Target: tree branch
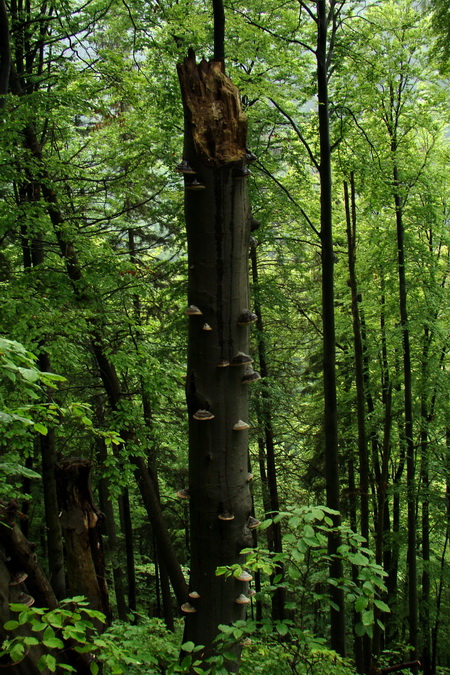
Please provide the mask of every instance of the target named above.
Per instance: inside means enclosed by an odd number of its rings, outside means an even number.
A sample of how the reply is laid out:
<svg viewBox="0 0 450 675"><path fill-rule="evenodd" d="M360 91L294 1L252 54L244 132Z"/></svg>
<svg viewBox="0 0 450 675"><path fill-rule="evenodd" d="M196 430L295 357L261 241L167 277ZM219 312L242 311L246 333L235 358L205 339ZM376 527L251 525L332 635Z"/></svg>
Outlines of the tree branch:
<svg viewBox="0 0 450 675"><path fill-rule="evenodd" d="M316 159L308 143L304 137L294 121L286 111L277 103L271 98L269 99L284 117L289 121L293 129L301 142L305 148L309 156L317 171L321 170L320 169L319 163Z"/></svg>
<svg viewBox="0 0 450 675"><path fill-rule="evenodd" d="M285 193L290 201L299 209L302 215L309 226L317 236L320 240L320 232L316 228L304 210L300 205L291 195L288 189L265 167L258 161L258 165L266 175L270 177Z"/></svg>

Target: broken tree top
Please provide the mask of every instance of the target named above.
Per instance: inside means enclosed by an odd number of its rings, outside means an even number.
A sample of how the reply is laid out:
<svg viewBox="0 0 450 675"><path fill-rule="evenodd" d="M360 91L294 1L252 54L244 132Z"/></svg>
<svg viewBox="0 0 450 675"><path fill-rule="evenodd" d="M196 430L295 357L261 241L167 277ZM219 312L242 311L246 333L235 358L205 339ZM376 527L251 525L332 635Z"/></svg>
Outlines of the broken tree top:
<svg viewBox="0 0 450 675"><path fill-rule="evenodd" d="M222 62L202 60L199 64L196 63L194 51L189 50L188 56L177 67L183 99L186 120L190 128L197 153L207 165L218 166L245 160L246 155L247 118L242 109L238 89L224 73Z"/></svg>

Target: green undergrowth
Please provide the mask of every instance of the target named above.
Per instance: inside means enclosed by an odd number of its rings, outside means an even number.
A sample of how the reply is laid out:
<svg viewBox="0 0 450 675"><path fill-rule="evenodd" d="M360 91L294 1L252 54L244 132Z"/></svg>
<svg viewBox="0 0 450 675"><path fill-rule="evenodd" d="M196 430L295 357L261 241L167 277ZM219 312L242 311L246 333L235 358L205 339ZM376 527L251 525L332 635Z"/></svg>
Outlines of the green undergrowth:
<svg viewBox="0 0 450 675"><path fill-rule="evenodd" d="M17 665L24 660L31 649L38 650L38 667L41 672L76 672L67 653L68 641L74 651L85 655L89 659L92 675L102 672L106 675L167 675L196 672L200 675L228 675L228 665L234 657L232 649L237 643L242 644L241 675L267 674L282 675L289 673L311 675L336 675L353 672L350 662L344 660L326 647L326 641L306 631L301 631L288 623L242 621L230 626L220 626L220 633L217 639L217 654L207 659L202 659L203 647L188 643L181 645L182 633L182 620L178 621L175 632L168 631L161 619L136 616L137 624L116 621L103 633L98 632L95 623L105 617L90 609L82 596L63 601L58 609L29 608L19 604L10 605L13 618L4 624L4 630L7 634L0 655L2 659L8 658L11 664ZM180 645L184 653L180 661Z"/></svg>

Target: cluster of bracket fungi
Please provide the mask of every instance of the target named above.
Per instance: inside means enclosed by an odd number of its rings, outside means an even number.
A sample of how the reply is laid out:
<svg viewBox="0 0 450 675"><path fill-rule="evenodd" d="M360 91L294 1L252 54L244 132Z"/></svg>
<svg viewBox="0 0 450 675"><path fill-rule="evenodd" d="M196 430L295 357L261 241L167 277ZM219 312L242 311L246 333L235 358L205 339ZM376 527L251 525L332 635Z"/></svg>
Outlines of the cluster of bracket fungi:
<svg viewBox="0 0 450 675"><path fill-rule="evenodd" d="M241 380L242 384L249 384L261 378L260 374L252 368L253 358L240 351L230 360L222 358L216 366L220 368L230 367L244 367L244 373ZM199 191L205 189L205 184L196 178L197 172L184 158L176 167L176 171L185 177L185 189L191 191ZM248 309L244 309L239 316L237 321L238 325L244 326L256 322L259 317ZM193 418L198 421L208 421L214 419L214 415L210 410L200 409L193 414ZM236 179L245 178L253 175L245 164L236 168L233 174ZM203 312L196 305L190 305L185 311L186 316L202 316ZM249 530L254 529L260 525L260 521L251 516L247 520L245 528ZM181 606L182 611L187 614L197 612L195 605L188 601ZM238 420L233 427L233 431L241 431L249 429L250 425L242 420ZM244 605L250 603L250 598L243 593L234 601L238 604ZM235 516L231 513L223 512L217 517L222 521L233 521ZM190 489L180 489L176 494L181 499L190 499ZM248 583L253 577L244 570L236 579ZM247 148L245 159L246 163L254 162L258 158ZM197 601L200 597L197 591L192 591L188 594L190 600ZM211 325L205 322L202 326L203 331L213 331ZM246 482L252 481L253 475L248 472ZM255 595L255 590L250 590L248 596Z"/></svg>
<svg viewBox="0 0 450 675"><path fill-rule="evenodd" d="M253 359L243 352L239 351L229 360L222 358L216 366L220 368L229 367L245 367L244 374L241 380L242 384L247 384L257 381L262 376L252 368ZM258 316L248 309L243 309L237 320L237 325L244 326L257 322ZM214 415L210 410L200 409L193 414L193 418L198 421L208 421L214 419ZM234 602L241 605L251 603L250 596L254 595L255 591L250 589L247 596L242 592ZM196 305L190 305L185 311L186 316L202 316L203 312ZM261 525L260 521L250 515L245 524L245 529L252 530ZM233 431L241 431L249 429L250 425L242 420L238 420L233 427ZM189 175L192 170L184 159L181 164L177 166L177 171ZM197 611L194 605L190 602L186 602L181 607L182 611L187 614L193 613ZM223 512L218 515L218 519L222 521L232 521L235 517L232 513ZM190 489L181 489L175 494L182 499L190 499ZM244 570L236 579L248 583L253 577ZM195 591L189 592L189 598L194 601L200 598L199 594ZM213 331L212 327L205 322L201 328L206 331ZM246 482L252 481L253 475L248 472Z"/></svg>
<svg viewBox="0 0 450 675"><path fill-rule="evenodd" d="M182 611L187 614L196 613L195 601L200 599L200 594L195 590L189 592L188 597L195 602L194 604L188 601L181 605ZM256 594L256 592L252 587L248 591L248 596L242 593L235 599L235 603L241 605L245 605L251 602L250 598ZM238 575L233 577L238 581L248 584L253 580L253 576L245 570L242 570Z"/></svg>

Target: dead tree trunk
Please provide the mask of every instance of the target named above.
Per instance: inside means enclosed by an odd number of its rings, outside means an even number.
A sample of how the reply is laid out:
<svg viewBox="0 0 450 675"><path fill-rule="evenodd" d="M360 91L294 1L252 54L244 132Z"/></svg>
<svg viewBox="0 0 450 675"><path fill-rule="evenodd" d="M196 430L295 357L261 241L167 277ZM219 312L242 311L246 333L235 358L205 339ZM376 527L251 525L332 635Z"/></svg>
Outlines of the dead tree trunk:
<svg viewBox="0 0 450 675"><path fill-rule="evenodd" d="M82 594L86 596L92 608L103 612L109 622L111 617L108 591L105 578L105 570L101 537L99 527L103 514L94 506L90 485L91 463L87 460L79 458L67 458L56 465L61 514L60 519L67 552L67 568L70 592L76 595Z"/></svg>
<svg viewBox="0 0 450 675"><path fill-rule="evenodd" d="M0 505L0 547L4 553L0 557L0 626L9 619L9 602L23 602L23 584L17 585L10 585L11 575L18 572L26 572L26 589L31 595L38 607L45 607L51 610L57 608L58 603L52 588L38 561L35 551L35 545L27 540L16 522L19 505L14 499L4 505ZM6 675L36 675L41 671L37 667L37 662L41 653L39 645L31 647L27 655L20 663L9 666L7 656L0 661L0 671ZM76 652L73 647L80 645L70 640L64 640L65 646L63 653L64 662L70 664L78 675L91 675L90 663L92 659L90 654ZM18 629L24 635L28 629L25 625ZM0 640L6 637L0 629ZM37 636L32 631L30 635Z"/></svg>
<svg viewBox="0 0 450 675"><path fill-rule="evenodd" d="M220 623L228 624L245 616L247 583L233 578L227 581L215 575L216 567L241 562L240 549L252 543L249 519L252 507L248 480L248 383L259 377L251 369L248 353L248 323L254 319L248 311L248 254L250 223L246 188L246 119L241 110L238 90L224 73L221 61L202 61L197 66L194 53L190 53L178 68L185 113L185 138L184 159L177 169L185 175L185 208L188 249L189 338L187 384L187 402L189 417L189 478L191 513L191 591L198 591L200 598L192 602L196 611L187 615L186 639L210 647ZM229 662L229 672L236 672L237 664Z"/></svg>

